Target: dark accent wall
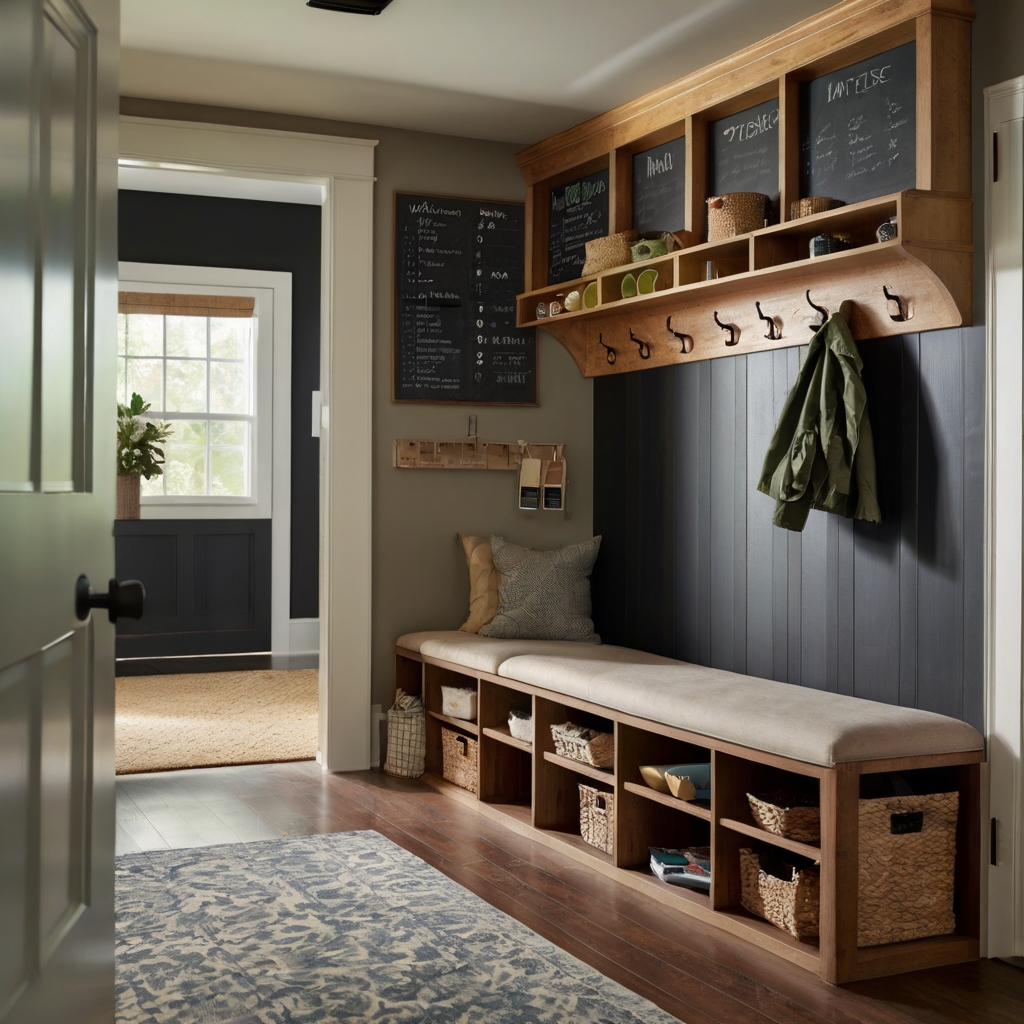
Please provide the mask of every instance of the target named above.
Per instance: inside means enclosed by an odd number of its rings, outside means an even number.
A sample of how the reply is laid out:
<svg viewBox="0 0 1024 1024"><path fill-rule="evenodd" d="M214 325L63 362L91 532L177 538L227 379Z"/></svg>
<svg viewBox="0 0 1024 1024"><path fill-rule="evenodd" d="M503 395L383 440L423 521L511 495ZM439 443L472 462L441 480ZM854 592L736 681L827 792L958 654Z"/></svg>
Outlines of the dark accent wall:
<svg viewBox="0 0 1024 1024"><path fill-rule="evenodd" d="M806 348L789 349L598 378L594 396L594 529L604 537L593 581L596 626L604 641L638 648L700 664L947 714L983 727L983 580L984 329L974 327L860 343L878 462L882 524L873 525L813 511L802 535L772 526L773 500L755 490L764 455Z"/></svg>
<svg viewBox="0 0 1024 1024"><path fill-rule="evenodd" d="M115 656L125 658L264 652L271 650L271 521L267 519L216 520L168 520L116 521L115 526L116 575L119 580L134 579L142 581L146 591L143 617L139 620L118 620Z"/></svg>
<svg viewBox="0 0 1024 1024"><path fill-rule="evenodd" d="M318 206L122 190L119 194L119 259L126 261L292 272L291 580L290 613L292 618L316 618L318 614L319 510L319 441L310 434L311 391L319 390L321 210Z"/></svg>

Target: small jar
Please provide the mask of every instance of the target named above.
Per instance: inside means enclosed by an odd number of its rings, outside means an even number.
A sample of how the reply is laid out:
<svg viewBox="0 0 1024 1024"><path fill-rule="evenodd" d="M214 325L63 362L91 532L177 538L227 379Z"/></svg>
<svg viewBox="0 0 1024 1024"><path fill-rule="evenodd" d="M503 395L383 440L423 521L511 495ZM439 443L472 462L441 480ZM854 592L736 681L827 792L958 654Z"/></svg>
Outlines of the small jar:
<svg viewBox="0 0 1024 1024"><path fill-rule="evenodd" d="M555 299L551 301L549 305L548 314L551 318L563 312L565 297L564 293L558 293Z"/></svg>
<svg viewBox="0 0 1024 1024"><path fill-rule="evenodd" d="M537 304L536 311L536 319L545 319L548 315L548 303L542 301Z"/></svg>

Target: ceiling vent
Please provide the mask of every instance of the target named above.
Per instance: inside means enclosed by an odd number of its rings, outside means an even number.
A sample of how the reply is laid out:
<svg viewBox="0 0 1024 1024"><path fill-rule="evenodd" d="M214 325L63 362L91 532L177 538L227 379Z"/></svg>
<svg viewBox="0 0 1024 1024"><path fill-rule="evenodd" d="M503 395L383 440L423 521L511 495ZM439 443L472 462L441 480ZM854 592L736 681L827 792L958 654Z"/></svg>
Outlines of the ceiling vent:
<svg viewBox="0 0 1024 1024"><path fill-rule="evenodd" d="M308 7L334 11L370 15L378 15L390 4L392 0L307 0Z"/></svg>

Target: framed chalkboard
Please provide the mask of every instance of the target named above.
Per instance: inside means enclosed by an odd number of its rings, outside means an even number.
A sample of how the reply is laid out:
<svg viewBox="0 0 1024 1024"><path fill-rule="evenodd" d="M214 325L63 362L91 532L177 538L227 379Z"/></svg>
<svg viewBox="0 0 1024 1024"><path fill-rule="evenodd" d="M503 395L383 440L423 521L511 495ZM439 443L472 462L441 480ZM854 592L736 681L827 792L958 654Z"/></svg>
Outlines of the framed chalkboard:
<svg viewBox="0 0 1024 1024"><path fill-rule="evenodd" d="M516 327L516 295L524 290L524 204L395 192L394 245L393 397L395 401L525 405L537 405L536 332Z"/></svg>
<svg viewBox="0 0 1024 1024"><path fill-rule="evenodd" d="M686 227L685 176L685 135L659 146L638 153L633 156L632 181L632 205L633 227L641 233L682 230Z"/></svg>
<svg viewBox="0 0 1024 1024"><path fill-rule="evenodd" d="M916 187L916 45L912 42L800 85L801 146L801 196L825 196L852 203Z"/></svg>
<svg viewBox="0 0 1024 1024"><path fill-rule="evenodd" d="M756 192L770 196L773 206L777 206L779 195L779 103L773 99L708 124L708 196L715 196L733 192Z"/></svg>
<svg viewBox="0 0 1024 1024"><path fill-rule="evenodd" d="M589 240L607 235L609 231L609 214L608 197L609 171L605 169L551 189L549 204L549 283L553 284L581 277L586 258L584 245Z"/></svg>

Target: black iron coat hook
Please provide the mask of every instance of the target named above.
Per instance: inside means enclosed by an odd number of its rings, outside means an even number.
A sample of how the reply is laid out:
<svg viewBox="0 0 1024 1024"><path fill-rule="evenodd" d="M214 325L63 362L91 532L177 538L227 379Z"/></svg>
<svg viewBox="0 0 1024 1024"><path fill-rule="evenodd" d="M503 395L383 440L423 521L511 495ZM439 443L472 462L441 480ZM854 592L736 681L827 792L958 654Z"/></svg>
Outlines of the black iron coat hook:
<svg viewBox="0 0 1024 1024"><path fill-rule="evenodd" d="M827 321L830 315L826 308L813 302L808 289L806 292L806 297L807 301L812 308L820 314L822 318L821 323L816 325L812 324L808 326L812 333L816 333Z"/></svg>
<svg viewBox="0 0 1024 1024"><path fill-rule="evenodd" d="M629 331L630 339L637 344L641 360L649 359L651 355L651 349L649 344L635 335L633 330L630 326Z"/></svg>
<svg viewBox="0 0 1024 1024"><path fill-rule="evenodd" d="M616 351L613 347L606 345L603 341L603 335L599 332L599 343L606 351L606 356L607 362L611 365L615 364L617 355Z"/></svg>
<svg viewBox="0 0 1024 1024"><path fill-rule="evenodd" d="M883 285L883 293L887 301L895 301L899 312L898 315L889 314L891 319L896 322L905 322L908 318L901 299L899 295L890 293L887 285Z"/></svg>
<svg viewBox="0 0 1024 1024"><path fill-rule="evenodd" d="M693 338L688 334L676 331L671 327L672 316L667 316L666 325L667 330L674 335L681 345L680 354L688 354L693 351L694 343Z"/></svg>
<svg viewBox="0 0 1024 1024"><path fill-rule="evenodd" d="M764 337L769 340L781 340L782 334L775 319L762 312L759 301L756 301L755 304L759 318L768 324L768 332Z"/></svg>
<svg viewBox="0 0 1024 1024"><path fill-rule="evenodd" d="M719 319L718 311L714 311L714 320L718 326L729 333L729 339L725 342L726 346L735 346L738 342L738 329L733 325L724 323Z"/></svg>

